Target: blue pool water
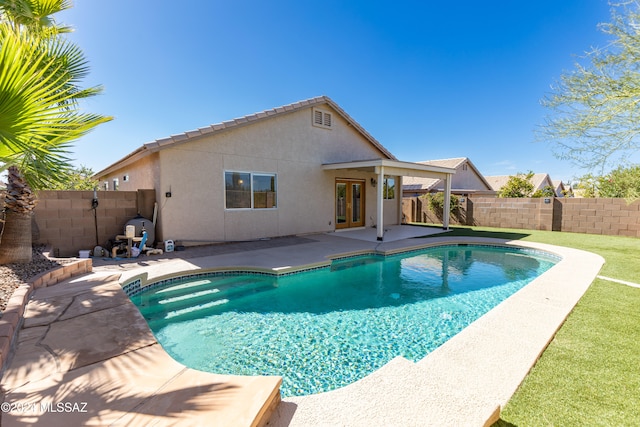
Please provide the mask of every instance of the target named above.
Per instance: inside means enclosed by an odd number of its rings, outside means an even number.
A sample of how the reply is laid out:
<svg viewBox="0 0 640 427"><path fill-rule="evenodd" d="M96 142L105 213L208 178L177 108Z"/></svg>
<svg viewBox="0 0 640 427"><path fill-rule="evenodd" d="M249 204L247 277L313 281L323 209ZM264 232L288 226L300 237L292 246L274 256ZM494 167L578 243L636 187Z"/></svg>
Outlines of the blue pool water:
<svg viewBox="0 0 640 427"><path fill-rule="evenodd" d="M159 342L169 354L184 365L201 370L224 374L255 375L282 375L282 396L306 395L330 390L347 385L369 374L398 355L417 362L472 322L555 264L558 260L542 253L516 249L481 246L444 246L404 254L389 256L365 256L334 262L331 267L284 276L249 274L221 275L182 281L148 290L131 297L146 319Z"/></svg>

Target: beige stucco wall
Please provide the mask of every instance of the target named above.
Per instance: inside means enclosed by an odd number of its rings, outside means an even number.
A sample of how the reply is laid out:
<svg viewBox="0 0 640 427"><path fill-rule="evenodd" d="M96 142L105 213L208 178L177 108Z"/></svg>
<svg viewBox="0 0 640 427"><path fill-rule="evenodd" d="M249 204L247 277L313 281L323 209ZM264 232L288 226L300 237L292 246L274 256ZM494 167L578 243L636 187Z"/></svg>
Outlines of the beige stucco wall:
<svg viewBox="0 0 640 427"><path fill-rule="evenodd" d="M452 188L459 189L487 190L489 191L491 190L480 178L471 167L467 165L466 171L462 165L461 165L456 168L456 172L452 178Z"/></svg>
<svg viewBox="0 0 640 427"><path fill-rule="evenodd" d="M136 162L116 170L99 180L101 188L113 191L113 180L117 178L120 191L135 191L141 189L151 189L155 188L155 184L159 178L159 157L157 153L152 154L142 158ZM125 182L125 175L129 178ZM105 183L108 186L105 188Z"/></svg>
<svg viewBox="0 0 640 427"><path fill-rule="evenodd" d="M148 185L152 179L159 206L157 236L161 239L179 240L186 244L253 239L257 238L330 231L335 230L335 178L361 179L365 180L365 226L376 225L376 189L370 185L370 178L378 178L372 173L353 171L324 171L321 164L387 157L327 105L325 109L333 113L333 126L331 130L312 126L312 108L279 115L247 125L234 127L226 131L206 135L167 147L144 160L116 172L120 175L127 171L131 186ZM277 177L277 208L247 210L225 209L224 171L276 173ZM384 201L384 224L399 224L399 199ZM169 191L172 197L164 196Z"/></svg>

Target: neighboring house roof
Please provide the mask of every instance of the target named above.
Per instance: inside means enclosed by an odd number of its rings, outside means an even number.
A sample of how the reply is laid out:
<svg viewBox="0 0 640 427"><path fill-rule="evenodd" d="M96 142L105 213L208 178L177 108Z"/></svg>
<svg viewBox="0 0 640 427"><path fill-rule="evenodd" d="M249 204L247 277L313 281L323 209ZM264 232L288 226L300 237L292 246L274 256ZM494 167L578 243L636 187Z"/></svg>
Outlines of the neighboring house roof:
<svg viewBox="0 0 640 427"><path fill-rule="evenodd" d="M460 158L441 159L435 160L421 161L416 163L427 165L450 168L459 170L465 164L467 164L486 188L452 188L452 191L463 191L467 192L480 191L491 191L492 188L483 175L478 170L468 157L458 157ZM429 192L444 188L444 182L440 179L435 179L412 177L407 176L403 178L403 191L414 191Z"/></svg>
<svg viewBox="0 0 640 427"><path fill-rule="evenodd" d="M503 175L499 176L487 176L485 177L486 181L490 184L491 188L495 191L499 191L508 181L510 177L510 176L506 175Z"/></svg>
<svg viewBox="0 0 640 427"><path fill-rule="evenodd" d="M566 194L564 192L571 188L569 187L565 187L565 186L561 180L553 180L553 186L556 196L562 197Z"/></svg>
<svg viewBox="0 0 640 427"><path fill-rule="evenodd" d="M532 181L534 185L534 190L543 189L548 186L554 188L553 182L548 174L544 173L540 173L538 174L534 174Z"/></svg>
<svg viewBox="0 0 640 427"><path fill-rule="evenodd" d="M408 177L403 177L402 186L404 191L429 191L441 180L437 179L427 178L412 177L406 176Z"/></svg>
<svg viewBox="0 0 640 427"><path fill-rule="evenodd" d="M546 185L555 188L551 179L548 174L544 173L537 173L533 175L530 181L534 187L534 191L543 189ZM486 181L490 184L494 191L499 191L510 179L511 175L503 175L499 176L486 176Z"/></svg>
<svg viewBox="0 0 640 427"><path fill-rule="evenodd" d="M251 124L277 116L287 114L314 106L327 104L333 109L375 147L391 160L397 160L395 156L392 154L339 106L327 96L321 96L289 104L227 121L163 138L147 143L111 165L98 172L94 176L102 176L136 161L141 158L170 146L181 144L196 138L226 131L235 128Z"/></svg>

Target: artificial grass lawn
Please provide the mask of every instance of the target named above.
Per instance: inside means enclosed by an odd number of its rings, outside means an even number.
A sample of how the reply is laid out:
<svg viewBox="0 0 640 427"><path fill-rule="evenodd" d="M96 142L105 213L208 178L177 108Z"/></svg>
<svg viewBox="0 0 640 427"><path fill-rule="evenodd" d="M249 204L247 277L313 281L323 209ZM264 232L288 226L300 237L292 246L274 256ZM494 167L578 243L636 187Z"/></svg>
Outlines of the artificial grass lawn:
<svg viewBox="0 0 640 427"><path fill-rule="evenodd" d="M635 426L640 425L640 412L638 408L640 395L640 289L603 280L596 279L576 306L541 357L502 412L500 421L493 426ZM640 283L640 239L632 238L543 231L456 227L451 233L455 235L491 237L532 241L576 248L596 253L604 257L606 262L600 274L612 278Z"/></svg>
<svg viewBox="0 0 640 427"><path fill-rule="evenodd" d="M501 421L498 426L514 425L519 426L640 426L640 412L637 407L640 394L640 372L639 368L640 342L640 289L630 287L597 279L577 305L552 342L501 413Z"/></svg>

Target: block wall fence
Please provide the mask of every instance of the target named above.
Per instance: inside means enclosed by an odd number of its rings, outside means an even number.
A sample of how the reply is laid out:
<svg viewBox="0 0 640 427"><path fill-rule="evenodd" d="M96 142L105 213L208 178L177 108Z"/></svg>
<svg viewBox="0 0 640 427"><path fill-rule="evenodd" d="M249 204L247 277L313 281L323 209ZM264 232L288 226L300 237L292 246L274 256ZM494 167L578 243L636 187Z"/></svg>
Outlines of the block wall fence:
<svg viewBox="0 0 640 427"><path fill-rule="evenodd" d="M38 244L44 244L51 247L52 255L62 257L71 257L78 256L79 250L92 250L97 244L103 245L117 234L123 234L126 223L140 213L143 217L152 218L155 199L155 190L140 190L136 191L98 191L98 206L94 214L92 207L93 191L38 191L38 203L34 211L33 226L33 243Z"/></svg>
<svg viewBox="0 0 640 427"><path fill-rule="evenodd" d="M624 199L610 198L490 198L478 198L470 197L461 202L457 213L451 215L450 224L507 228L560 231L593 234L640 237L640 200L629 203ZM426 200L414 197L403 199L403 216L406 222L440 223L443 219L429 209Z"/></svg>
<svg viewBox="0 0 640 427"><path fill-rule="evenodd" d="M461 202L457 213L451 215L450 224L541 230L547 230L595 234L640 237L640 201L629 203L623 199L607 198L550 198L546 204L544 198L478 198L470 197ZM95 216L91 206L94 191L39 191L33 222L33 240L35 244L44 244L52 248L52 255L62 257L73 257L78 255L79 250L89 250L96 246L96 221L97 223L97 243L102 246L116 235L123 233L125 224L139 213L145 218L152 218L155 199L155 190L140 190L136 191L98 191L99 204ZM442 219L429 209L426 200L414 197L403 199L402 207L404 222L441 223Z"/></svg>

